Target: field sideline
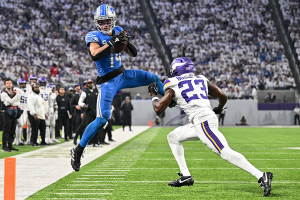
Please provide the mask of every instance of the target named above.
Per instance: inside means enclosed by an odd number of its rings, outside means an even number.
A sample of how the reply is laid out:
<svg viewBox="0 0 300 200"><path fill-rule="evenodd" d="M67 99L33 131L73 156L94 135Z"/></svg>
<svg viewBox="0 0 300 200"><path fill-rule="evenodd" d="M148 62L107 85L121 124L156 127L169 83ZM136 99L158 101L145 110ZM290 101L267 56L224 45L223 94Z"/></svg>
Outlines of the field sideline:
<svg viewBox="0 0 300 200"><path fill-rule="evenodd" d="M81 168L79 173L74 172L31 196L27 199L256 199L263 198L263 191L254 177L223 160L208 149L199 141L188 142L184 144L187 163L195 181L194 186L190 187L175 188L169 187L167 183L177 178L178 167L166 140L166 135L174 128L152 128L139 135ZM298 164L300 160L299 150L286 148L293 147L299 147L299 129L291 128L252 128L221 128L231 147L244 155L252 163L262 171L270 171L274 173L271 195L272 199L299 199L299 190L300 184L298 176L300 168Z"/></svg>

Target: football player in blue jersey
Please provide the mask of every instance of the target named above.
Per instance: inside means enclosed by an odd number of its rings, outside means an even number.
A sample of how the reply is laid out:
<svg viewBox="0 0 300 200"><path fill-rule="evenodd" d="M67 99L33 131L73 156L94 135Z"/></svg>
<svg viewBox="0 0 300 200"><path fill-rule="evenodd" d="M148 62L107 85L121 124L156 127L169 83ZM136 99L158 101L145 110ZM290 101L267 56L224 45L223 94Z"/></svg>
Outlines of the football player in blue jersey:
<svg viewBox="0 0 300 200"><path fill-rule="evenodd" d="M120 27L116 25L117 17L114 8L104 3L97 8L94 14L94 22L98 30L87 33L85 40L90 56L97 66L98 76L96 82L98 91L97 108L97 116L95 120L88 125L79 144L76 148L71 149L71 165L75 171L79 171L81 163L80 160L84 149L90 140L107 122L111 115L111 103L116 93L123 88L131 88L148 85L154 82L158 82L158 93L164 95L163 85L158 76L142 70L125 70L122 61L121 53L115 53L112 47L118 43L128 44L124 50L128 55L133 57L137 56L137 50L134 45L130 41L130 35Z"/></svg>

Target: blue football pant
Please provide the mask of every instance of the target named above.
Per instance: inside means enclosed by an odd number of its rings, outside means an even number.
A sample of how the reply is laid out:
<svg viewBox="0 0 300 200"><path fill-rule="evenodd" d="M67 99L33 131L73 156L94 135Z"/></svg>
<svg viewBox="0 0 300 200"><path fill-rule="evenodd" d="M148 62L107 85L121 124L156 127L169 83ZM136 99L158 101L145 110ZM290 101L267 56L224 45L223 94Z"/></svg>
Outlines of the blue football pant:
<svg viewBox="0 0 300 200"><path fill-rule="evenodd" d="M80 146L85 147L91 139L106 123L109 119L111 115L111 104L114 97L116 93L120 90L124 88L131 88L149 85L154 82L158 82L158 92L160 95L164 95L163 84L160 80L158 76L146 71L138 70L125 70L124 73L107 82L100 84L102 85L97 85L98 92L97 107L97 116L95 120L87 126L85 131L80 142Z"/></svg>

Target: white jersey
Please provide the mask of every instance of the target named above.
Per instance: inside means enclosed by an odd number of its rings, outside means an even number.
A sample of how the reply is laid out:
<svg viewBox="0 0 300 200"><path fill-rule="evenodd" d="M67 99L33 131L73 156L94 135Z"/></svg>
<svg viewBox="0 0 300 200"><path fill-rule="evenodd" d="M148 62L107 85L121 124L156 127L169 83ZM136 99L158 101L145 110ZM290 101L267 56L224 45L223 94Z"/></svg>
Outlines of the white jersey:
<svg viewBox="0 0 300 200"><path fill-rule="evenodd" d="M56 98L56 96L57 98L56 93L52 92L50 96L50 100L53 107L52 108L52 109L57 108ZM54 113L54 109L53 111L50 113Z"/></svg>
<svg viewBox="0 0 300 200"><path fill-rule="evenodd" d="M19 106L21 110L27 110L27 99L29 95L29 92L25 91L25 93L22 89L18 88L17 89L20 95L20 106Z"/></svg>
<svg viewBox="0 0 300 200"><path fill-rule="evenodd" d="M45 113L49 113L50 112L50 108L53 107L53 104L50 97L52 92L51 93L51 89L47 88L43 89L40 88L40 96L43 98L44 102Z"/></svg>
<svg viewBox="0 0 300 200"><path fill-rule="evenodd" d="M184 75L186 76L179 76L170 78L165 81L164 86L164 90L173 89L175 93L175 97L174 99L177 103L184 111L188 116L190 122L192 123L193 119L196 115L200 116L201 120L203 122L213 117L215 117L215 113L212 111L209 99L208 98L208 79L202 75L196 76L189 74Z"/></svg>

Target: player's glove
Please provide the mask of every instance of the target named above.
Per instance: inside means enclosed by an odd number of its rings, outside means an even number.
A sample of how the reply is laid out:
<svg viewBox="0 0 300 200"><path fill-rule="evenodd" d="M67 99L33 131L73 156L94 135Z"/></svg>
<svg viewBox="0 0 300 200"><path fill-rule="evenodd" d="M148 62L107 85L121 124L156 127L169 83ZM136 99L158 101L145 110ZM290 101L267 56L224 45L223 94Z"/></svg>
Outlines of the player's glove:
<svg viewBox="0 0 300 200"><path fill-rule="evenodd" d="M112 36L110 41L107 43L111 46L114 46L116 43L121 42L122 44L126 44L124 43L129 40L126 39L128 38L124 36L124 33L121 33L124 31L120 32L116 35Z"/></svg>
<svg viewBox="0 0 300 200"><path fill-rule="evenodd" d="M219 107L216 107L212 110L216 113L214 114L220 114L223 110L227 108L228 107L220 109Z"/></svg>
<svg viewBox="0 0 300 200"><path fill-rule="evenodd" d="M131 37L128 31L126 30L122 31L123 32L122 35L123 33L125 38L126 36L128 43L130 41Z"/></svg>
<svg viewBox="0 0 300 200"><path fill-rule="evenodd" d="M173 98L171 102L169 105L170 108L172 108L176 106L177 104L175 100Z"/></svg>
<svg viewBox="0 0 300 200"><path fill-rule="evenodd" d="M151 92L155 94L156 96L158 93L158 86L157 82L155 82L151 83L148 87L148 92L151 93Z"/></svg>

